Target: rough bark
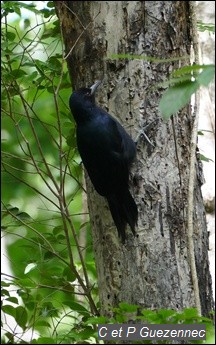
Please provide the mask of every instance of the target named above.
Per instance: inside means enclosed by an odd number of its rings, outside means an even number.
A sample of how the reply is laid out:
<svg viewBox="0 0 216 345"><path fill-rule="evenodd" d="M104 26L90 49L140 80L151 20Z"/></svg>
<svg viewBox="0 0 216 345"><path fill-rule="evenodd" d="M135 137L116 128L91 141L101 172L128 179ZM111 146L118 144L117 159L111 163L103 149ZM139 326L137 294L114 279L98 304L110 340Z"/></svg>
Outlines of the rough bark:
<svg viewBox="0 0 216 345"><path fill-rule="evenodd" d="M163 122L158 110L158 104L163 91L153 87L168 77L171 71L189 62L189 60L161 63L150 62L139 59L130 60L126 59L112 58L112 54L132 54L162 58L182 57L190 54L191 40L190 29L189 2L180 1L55 1L56 8L62 27L65 43L68 66L74 88L89 85L97 79L103 79L103 84L98 93L97 102L119 120L135 140L144 125L156 119L156 123L148 133L154 147L141 140L137 147L137 158L132 169L130 186L139 210L139 221L135 239L128 228L128 238L126 245L122 245L117 235L117 231L112 222L106 201L95 192L87 176L88 202L92 227L92 234L98 278L101 309L106 315L110 308L122 301L140 305L146 308L172 308L177 310L195 306L188 253L187 238L187 204L190 146L191 131L193 120L189 105L166 123ZM213 308L211 281L208 258L208 238L205 214L201 192L201 167L197 161L196 187L194 191L194 239L196 263L199 284L202 313L207 315Z"/></svg>

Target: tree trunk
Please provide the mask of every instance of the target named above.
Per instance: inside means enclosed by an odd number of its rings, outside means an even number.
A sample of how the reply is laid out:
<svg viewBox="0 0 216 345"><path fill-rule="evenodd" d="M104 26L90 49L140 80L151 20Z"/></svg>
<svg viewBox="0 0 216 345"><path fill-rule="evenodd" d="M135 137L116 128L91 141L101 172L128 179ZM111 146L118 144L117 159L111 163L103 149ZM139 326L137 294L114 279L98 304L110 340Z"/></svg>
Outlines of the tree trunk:
<svg viewBox="0 0 216 345"><path fill-rule="evenodd" d="M118 119L131 136L135 139L143 127L152 121L158 120L147 133L154 146L141 139L137 146L137 158L132 167L130 187L139 209L139 218L136 238L128 228L126 245L123 245L117 235L117 231L112 221L106 200L96 193L87 176L88 202L92 227L92 234L98 278L99 292L102 312L109 315L109 309L122 301L153 309L168 308L179 310L186 307L195 307L195 301L188 250L187 225L187 205L191 130L194 122L189 105L166 123L162 121L158 108L163 89L156 89L157 84L168 78L170 72L184 64L189 64L189 59L174 62L158 63L140 59L127 59L113 58L111 54L133 54L164 59L189 56L192 42L191 32L190 2L181 1L56 1L55 5L62 27L66 50L68 66L74 89L89 85L98 79L103 79L103 83L98 92L97 103ZM197 161L194 197L194 241L200 300L203 314L207 315L213 308L212 289L208 258L208 238L205 214L201 192L201 179L202 173L199 160Z"/></svg>

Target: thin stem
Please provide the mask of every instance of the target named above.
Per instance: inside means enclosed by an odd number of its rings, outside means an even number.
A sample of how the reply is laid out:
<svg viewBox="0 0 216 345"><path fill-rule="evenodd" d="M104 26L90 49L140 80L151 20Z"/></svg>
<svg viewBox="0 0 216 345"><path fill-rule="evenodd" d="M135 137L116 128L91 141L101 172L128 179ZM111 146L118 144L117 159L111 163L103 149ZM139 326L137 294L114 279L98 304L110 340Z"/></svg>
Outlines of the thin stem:
<svg viewBox="0 0 216 345"><path fill-rule="evenodd" d="M197 144L198 122L198 118L199 110L198 112L199 102L199 95L196 91L195 97L194 120L192 131L191 139L190 152L190 169L189 174L188 197L188 221L187 219L188 227L188 250L190 262L191 274L195 300L196 307L199 315L201 315L201 305L199 293L199 286L196 265L195 252L193 234L194 231L193 226L194 202L194 190L196 171L195 167L196 165L196 148ZM196 27L196 22L195 5L193 1L190 1L191 21L193 42L193 46L195 58L195 63L199 65L198 42L198 37Z"/></svg>

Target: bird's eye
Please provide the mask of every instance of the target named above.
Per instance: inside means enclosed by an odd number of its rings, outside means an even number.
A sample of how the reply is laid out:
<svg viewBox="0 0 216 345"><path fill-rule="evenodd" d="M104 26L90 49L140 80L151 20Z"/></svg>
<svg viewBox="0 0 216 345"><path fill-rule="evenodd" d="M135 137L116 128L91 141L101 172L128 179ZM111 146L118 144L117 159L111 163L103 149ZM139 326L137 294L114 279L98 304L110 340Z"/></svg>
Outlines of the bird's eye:
<svg viewBox="0 0 216 345"><path fill-rule="evenodd" d="M91 97L91 91L87 91L85 94L85 97Z"/></svg>

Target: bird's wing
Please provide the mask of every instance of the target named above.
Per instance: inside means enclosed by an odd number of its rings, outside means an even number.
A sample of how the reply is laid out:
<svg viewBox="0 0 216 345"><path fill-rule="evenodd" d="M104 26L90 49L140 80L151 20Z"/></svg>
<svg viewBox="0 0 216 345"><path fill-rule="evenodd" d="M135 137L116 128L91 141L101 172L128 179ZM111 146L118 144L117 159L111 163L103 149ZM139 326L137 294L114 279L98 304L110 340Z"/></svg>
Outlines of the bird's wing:
<svg viewBox="0 0 216 345"><path fill-rule="evenodd" d="M116 120L103 111L103 114L94 118L94 121L89 122L89 124L81 127L78 126L77 131L78 137L77 135L78 148L82 159L92 182L99 194L104 195L108 195L109 192L117 189L124 188L128 184L129 168L130 163L128 158L132 154L127 152L129 147L134 144L132 140Z"/></svg>

